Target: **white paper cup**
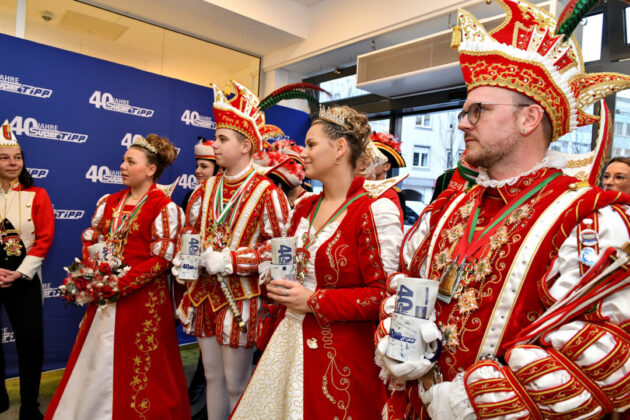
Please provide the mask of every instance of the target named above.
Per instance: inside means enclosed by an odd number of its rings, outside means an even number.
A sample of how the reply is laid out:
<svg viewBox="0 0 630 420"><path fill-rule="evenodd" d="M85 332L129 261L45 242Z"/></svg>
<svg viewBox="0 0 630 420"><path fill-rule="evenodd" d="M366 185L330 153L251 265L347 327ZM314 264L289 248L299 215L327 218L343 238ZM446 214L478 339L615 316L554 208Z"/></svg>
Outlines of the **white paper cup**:
<svg viewBox="0 0 630 420"><path fill-rule="evenodd" d="M281 237L277 238L271 238L272 264L282 265L295 264L296 260L296 254L297 242L295 237Z"/></svg>
<svg viewBox="0 0 630 420"><path fill-rule="evenodd" d="M404 362L409 361L418 360L424 357L425 345L421 338L420 331L422 319L415 317L408 316L393 312L386 355L392 359Z"/></svg>
<svg viewBox="0 0 630 420"><path fill-rule="evenodd" d="M295 264L270 264L270 274L271 280L282 279L290 280L295 281L297 280L297 272Z"/></svg>
<svg viewBox="0 0 630 420"><path fill-rule="evenodd" d="M199 256L201 253L201 238L199 234L184 233L181 237L181 254L186 255L190 255Z"/></svg>
<svg viewBox="0 0 630 420"><path fill-rule="evenodd" d="M201 252L201 240L199 234L186 233L181 236L181 247L180 256L181 264L177 278L183 280L192 281L198 279L199 275L199 256Z"/></svg>
<svg viewBox="0 0 630 420"><path fill-rule="evenodd" d="M181 280L192 281L198 279L199 275L199 261L200 257L195 255L180 255L181 264L178 273L177 278Z"/></svg>
<svg viewBox="0 0 630 420"><path fill-rule="evenodd" d="M101 242L97 243L87 247L88 253L90 258L100 261L105 261L109 254L109 250L105 243Z"/></svg>
<svg viewBox="0 0 630 420"><path fill-rule="evenodd" d="M422 319L429 319L433 313L439 285L437 281L419 278L404 277L399 280L396 301L395 312L399 314Z"/></svg>

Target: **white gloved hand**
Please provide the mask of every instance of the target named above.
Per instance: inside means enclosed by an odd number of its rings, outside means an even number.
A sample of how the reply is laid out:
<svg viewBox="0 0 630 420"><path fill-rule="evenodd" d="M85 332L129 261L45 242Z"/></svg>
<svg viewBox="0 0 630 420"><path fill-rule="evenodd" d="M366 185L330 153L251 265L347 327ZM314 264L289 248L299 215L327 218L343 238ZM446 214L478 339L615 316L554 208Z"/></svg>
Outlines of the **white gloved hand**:
<svg viewBox="0 0 630 420"><path fill-rule="evenodd" d="M173 259L172 260L172 265L173 263L171 270L172 275L176 277L177 278L179 274L179 270L181 267L182 261L181 256L181 252L177 252Z"/></svg>
<svg viewBox="0 0 630 420"><path fill-rule="evenodd" d="M435 357L439 347L439 340L441 340L441 332L434 322L427 320L421 320L419 338L424 346L424 356L419 359L402 362L391 358L386 355L387 348L389 344L390 337L386 336L380 339L376 349L377 355L377 359L381 359L384 362L382 367L398 381L403 382L420 378L430 370L433 366L437 357ZM391 323L391 318L384 321L383 326L389 334Z"/></svg>
<svg viewBox="0 0 630 420"><path fill-rule="evenodd" d="M229 248L225 248L219 252L208 248L200 255L200 262L209 274L225 276L232 274L233 270L231 258L231 251Z"/></svg>
<svg viewBox="0 0 630 420"><path fill-rule="evenodd" d="M476 419L476 415L468 396L463 381L463 374L460 374L451 381L444 382L433 385L429 390L424 390L423 386L418 387L420 396L427 409L429 416L433 419L471 420Z"/></svg>

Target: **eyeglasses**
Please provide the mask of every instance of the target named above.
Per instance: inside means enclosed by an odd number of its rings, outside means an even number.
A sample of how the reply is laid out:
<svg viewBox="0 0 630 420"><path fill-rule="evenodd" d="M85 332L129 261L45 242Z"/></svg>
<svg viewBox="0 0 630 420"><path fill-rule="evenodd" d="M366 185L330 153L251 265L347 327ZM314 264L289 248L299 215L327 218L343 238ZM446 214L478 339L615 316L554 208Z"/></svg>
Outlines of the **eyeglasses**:
<svg viewBox="0 0 630 420"><path fill-rule="evenodd" d="M618 174L614 174L614 175L607 173L606 172L603 176L603 180L607 181L612 179L613 184L614 183L621 183L629 179L630 179L630 177Z"/></svg>
<svg viewBox="0 0 630 420"><path fill-rule="evenodd" d="M466 115L471 125L476 125L480 119L482 110L485 110L484 106L492 105L493 106L500 106L500 105L521 107L524 106L529 106L533 104L513 104L491 103L484 103L480 102L478 103L474 103L469 106L467 110L462 110L458 115L458 124Z"/></svg>

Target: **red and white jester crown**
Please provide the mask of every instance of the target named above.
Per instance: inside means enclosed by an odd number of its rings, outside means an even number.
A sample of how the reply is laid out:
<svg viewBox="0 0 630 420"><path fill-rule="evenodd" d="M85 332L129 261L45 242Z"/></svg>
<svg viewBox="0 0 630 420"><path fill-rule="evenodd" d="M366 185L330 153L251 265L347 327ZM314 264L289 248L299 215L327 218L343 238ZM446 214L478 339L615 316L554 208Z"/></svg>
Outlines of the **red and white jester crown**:
<svg viewBox="0 0 630 420"><path fill-rule="evenodd" d="M228 90L233 86L234 94L229 99L216 84L212 85L214 92L214 96L213 111L217 128L228 128L241 133L247 137L252 144L254 152L262 150L263 140L260 130L265 126L265 117L264 112L259 109L259 98L245 86L233 80L228 83Z"/></svg>
<svg viewBox="0 0 630 420"><path fill-rule="evenodd" d="M580 47L573 35L566 41L554 32L557 21L552 15L525 0L494 0L506 10L506 20L496 29L488 32L478 20L461 8L458 13L459 25L454 29L452 46L458 49L460 63L468 91L480 86L496 86L516 91L526 95L544 108L551 121L554 140L578 127L594 123L598 118L585 112L583 108L599 99L630 87L630 76L614 73L585 73Z"/></svg>

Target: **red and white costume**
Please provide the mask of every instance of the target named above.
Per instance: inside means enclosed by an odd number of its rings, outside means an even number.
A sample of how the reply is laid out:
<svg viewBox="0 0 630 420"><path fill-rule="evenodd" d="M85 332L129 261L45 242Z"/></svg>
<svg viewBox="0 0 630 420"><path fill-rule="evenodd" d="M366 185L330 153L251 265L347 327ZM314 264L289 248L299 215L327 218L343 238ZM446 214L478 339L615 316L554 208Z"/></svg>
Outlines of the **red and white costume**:
<svg viewBox="0 0 630 420"><path fill-rule="evenodd" d="M216 336L220 344L233 347L252 347L256 341L256 328L261 302L261 288L259 284L258 267L260 260L258 250L268 239L286 235L289 208L285 195L265 177L256 173L247 179L254 170L251 164L241 173L231 177L221 173L202 184L193 192L186 213L186 226L183 232L202 233L202 237L210 241L213 212L212 207L223 177L223 188L222 195L224 202L228 202L240 188L244 188L241 198L233 210L235 216L229 229L229 239L226 265L230 266L233 274L229 276L228 285L247 327L247 334L240 331L215 275L210 276L204 269L199 279L188 284L188 289L177 311L179 317L187 333L200 337Z"/></svg>
<svg viewBox="0 0 630 420"><path fill-rule="evenodd" d="M557 301L570 294L588 267L594 265L608 247L621 248L630 238L630 202L625 194L602 190L561 172L568 163L549 150L542 161L529 171L509 179L493 180L481 169L476 186L462 190L450 187L426 208L417 224L406 235L401 251L401 267L404 274L439 281L441 297L435 304L435 322L442 332L444 344L437 363L444 381L437 384L426 375L419 387L417 379L402 383L391 377L393 392L385 411L388 418L410 418L421 417L465 419L482 418L511 419L523 418L582 419L600 418L612 410L622 411L630 406L630 311L627 304L630 290L626 288L604 297L577 317L558 322L532 344L514 344L525 340L519 335ZM496 0L508 13L504 23L488 33L480 22L463 10L458 11L459 25L454 32L454 46L459 47L460 64L469 91L481 86L492 86L520 92L542 106L551 123L552 141L579 126L593 123L598 118L583 111L585 106L602 97L630 87L630 76L606 73L586 74L576 39L554 35L555 17L523 0ZM384 319L376 337L384 344L393 303L389 300L383 307ZM391 362L379 351L376 356L386 378L391 372ZM395 291L398 277L392 276L388 285Z"/></svg>
<svg viewBox="0 0 630 420"><path fill-rule="evenodd" d="M22 262L16 270L32 279L37 273L41 279L41 266L52 244L54 236L54 212L49 196L43 188L32 186L25 189L17 180L6 194L0 188L0 203L7 203L4 207L8 213L2 218L7 218L18 232L27 252Z"/></svg>
<svg viewBox="0 0 630 420"><path fill-rule="evenodd" d="M232 416L233 419L317 419L321 418L356 419L377 419L386 397L385 389L379 378L373 355L374 347L373 336L381 300L385 297L385 277L397 268L397 254L402 235L397 208L388 198L374 199L366 195L351 203L344 218L330 223L317 235L314 243L308 249L309 254L303 286L315 291L307 302L314 313L302 314L287 310L270 340L248 386ZM304 247L305 234L309 231L309 218L321 195L307 196L298 202L293 214L289 234L298 237L298 247ZM364 192L363 178L355 178L348 192L348 198Z"/></svg>
<svg viewBox="0 0 630 420"><path fill-rule="evenodd" d="M120 297L117 302L101 306L89 304L62 380L47 410L46 419L89 419L93 420L118 419L190 419L186 382L180 357L167 281L167 277L175 251L177 237L184 221L182 210L153 185L144 203L130 225L126 245L123 252L123 264L131 267L130 271L119 279ZM115 217L114 213L129 190L123 191L100 198L90 227L82 233L83 253L87 257L87 247L98 242L104 242ZM122 209L123 214L132 212L132 206L125 205Z"/></svg>

